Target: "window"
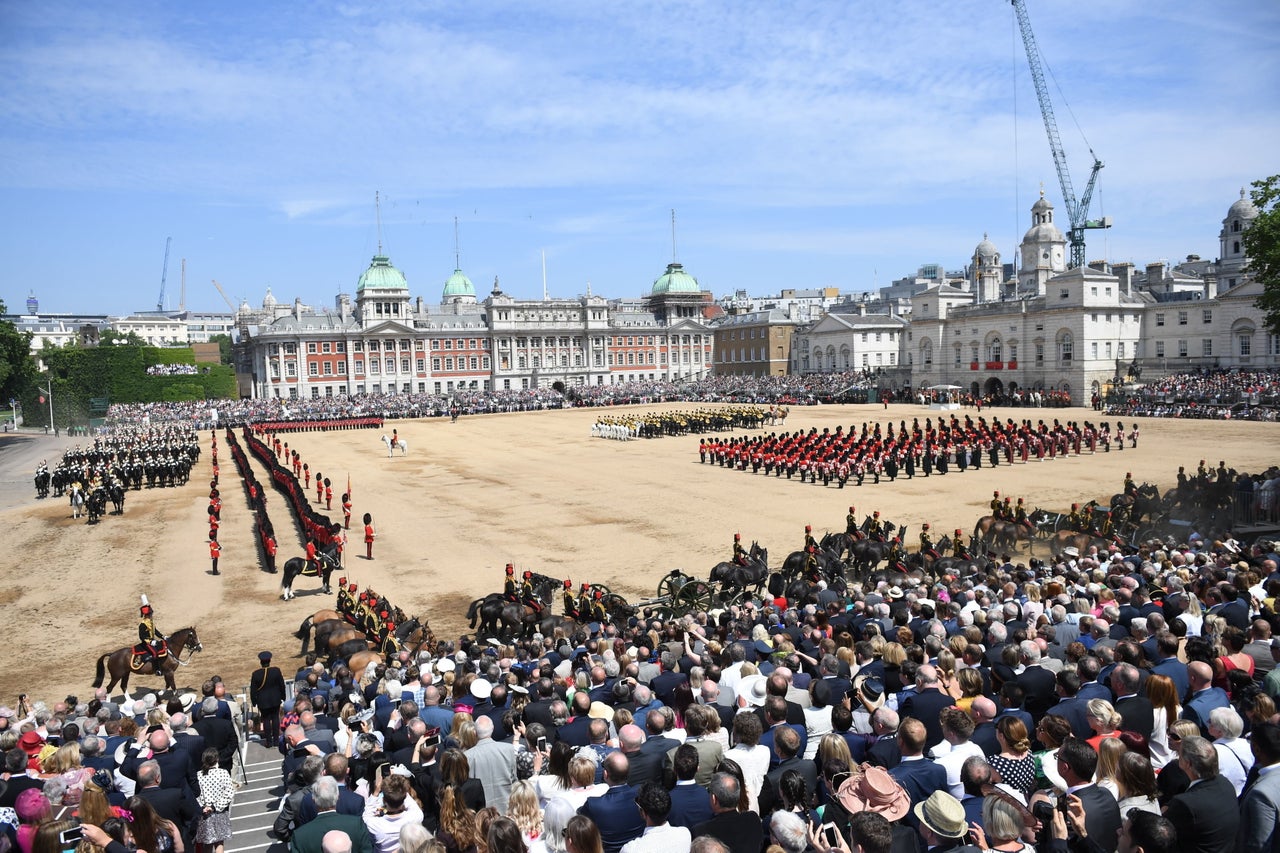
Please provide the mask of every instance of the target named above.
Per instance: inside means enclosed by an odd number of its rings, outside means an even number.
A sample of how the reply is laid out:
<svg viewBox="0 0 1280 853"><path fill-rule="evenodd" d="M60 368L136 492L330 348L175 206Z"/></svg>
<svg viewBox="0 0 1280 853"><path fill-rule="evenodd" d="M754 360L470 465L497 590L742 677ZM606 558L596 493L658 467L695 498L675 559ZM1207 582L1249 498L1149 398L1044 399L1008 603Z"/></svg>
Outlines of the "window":
<svg viewBox="0 0 1280 853"><path fill-rule="evenodd" d="M380 373L380 360L377 358L370 358L369 363L369 372L372 376Z"/></svg>
<svg viewBox="0 0 1280 853"><path fill-rule="evenodd" d="M1251 355L1251 333L1243 333L1238 336L1239 345L1238 343L1239 353L1240 357L1247 357Z"/></svg>
<svg viewBox="0 0 1280 853"><path fill-rule="evenodd" d="M346 342L337 342L335 345L335 352L340 353L346 353Z"/></svg>
<svg viewBox="0 0 1280 853"><path fill-rule="evenodd" d="M433 339L431 342L431 347L430 347L433 351L437 351L441 349L441 342L437 339Z"/></svg>
<svg viewBox="0 0 1280 853"><path fill-rule="evenodd" d="M319 364L316 362L310 362L308 365L308 376L319 376Z"/></svg>
<svg viewBox="0 0 1280 853"><path fill-rule="evenodd" d="M475 371L478 367L478 358L473 356L469 358L469 369Z"/></svg>
<svg viewBox="0 0 1280 853"><path fill-rule="evenodd" d="M1178 325L1183 326L1187 325L1188 321L1188 311L1178 311Z"/></svg>
<svg viewBox="0 0 1280 853"><path fill-rule="evenodd" d="M1098 342L1094 341L1095 342L1091 342L1091 359L1097 359L1099 353Z"/></svg>
<svg viewBox="0 0 1280 853"><path fill-rule="evenodd" d="M1186 340L1179 340L1178 345L1178 353L1179 357L1187 357L1188 353L1188 345Z"/></svg>
<svg viewBox="0 0 1280 853"><path fill-rule="evenodd" d="M307 345L307 349L308 353L313 354L317 353L317 344L314 342L309 342Z"/></svg>
<svg viewBox="0 0 1280 853"><path fill-rule="evenodd" d="M416 372L420 373L425 371L425 358L417 358L415 364Z"/></svg>
<svg viewBox="0 0 1280 853"><path fill-rule="evenodd" d="M322 370L323 374L327 376L332 375L332 361L324 361Z"/></svg>
<svg viewBox="0 0 1280 853"><path fill-rule="evenodd" d="M1059 348L1059 353L1060 361L1065 362L1069 362L1073 360L1074 348L1073 340L1070 334L1064 334L1060 341Z"/></svg>
<svg viewBox="0 0 1280 853"><path fill-rule="evenodd" d="M1162 341L1156 341L1156 356L1162 359L1165 355L1165 343Z"/></svg>
<svg viewBox="0 0 1280 853"><path fill-rule="evenodd" d="M354 365L353 370L356 375L362 375L364 372L364 364L363 360L358 359L354 361Z"/></svg>
<svg viewBox="0 0 1280 853"><path fill-rule="evenodd" d="M297 351L296 344L292 343L285 343L284 346L284 352L287 354L296 354Z"/></svg>
<svg viewBox="0 0 1280 853"><path fill-rule="evenodd" d="M432 372L440 372L441 368L441 360L438 356L432 359Z"/></svg>
<svg viewBox="0 0 1280 853"><path fill-rule="evenodd" d="M1202 342L1202 356L1213 356L1212 347L1212 339L1204 339Z"/></svg>
<svg viewBox="0 0 1280 853"><path fill-rule="evenodd" d="M1155 325L1158 327L1163 327L1165 324L1165 314L1162 312L1157 312L1155 315Z"/></svg>
<svg viewBox="0 0 1280 853"><path fill-rule="evenodd" d="M1126 346L1125 342L1119 342L1118 345L1117 357L1121 359L1126 358Z"/></svg>
<svg viewBox="0 0 1280 853"><path fill-rule="evenodd" d="M337 369L336 371L338 375L346 375L346 361L338 361L336 365Z"/></svg>
<svg viewBox="0 0 1280 853"><path fill-rule="evenodd" d="M410 358L401 358L401 373L408 373L410 369Z"/></svg>
<svg viewBox="0 0 1280 853"><path fill-rule="evenodd" d="M1035 362L1038 364L1043 364L1044 360L1044 345L1041 343L1035 343Z"/></svg>
<svg viewBox="0 0 1280 853"><path fill-rule="evenodd" d="M1212 324L1212 309L1204 309L1202 313L1202 320L1204 324Z"/></svg>
<svg viewBox="0 0 1280 853"><path fill-rule="evenodd" d="M446 339L444 342L444 349L449 350L453 350L453 339Z"/></svg>
<svg viewBox="0 0 1280 853"><path fill-rule="evenodd" d="M447 357L444 362L444 367L445 371L454 371L454 359L451 357Z"/></svg>
<svg viewBox="0 0 1280 853"><path fill-rule="evenodd" d="M489 356L483 356L481 360L482 364L482 369L487 371L491 369L491 365Z"/></svg>
<svg viewBox="0 0 1280 853"><path fill-rule="evenodd" d="M1060 290L1060 299L1064 300L1068 299L1070 294L1068 288L1064 288Z"/></svg>
<svg viewBox="0 0 1280 853"><path fill-rule="evenodd" d="M385 361L385 372L390 374L395 372L395 358L386 358Z"/></svg>
<svg viewBox="0 0 1280 853"><path fill-rule="evenodd" d="M375 339L368 342L368 350L371 352L378 352L380 348L380 344L378 340Z"/></svg>

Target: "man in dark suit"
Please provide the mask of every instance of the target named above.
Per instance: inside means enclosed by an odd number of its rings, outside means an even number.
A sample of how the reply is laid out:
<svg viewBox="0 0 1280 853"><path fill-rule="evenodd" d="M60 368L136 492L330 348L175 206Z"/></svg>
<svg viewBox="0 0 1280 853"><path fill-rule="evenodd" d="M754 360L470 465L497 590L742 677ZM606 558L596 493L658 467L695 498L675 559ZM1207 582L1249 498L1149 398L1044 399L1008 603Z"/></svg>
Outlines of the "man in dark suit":
<svg viewBox="0 0 1280 853"><path fill-rule="evenodd" d="M1230 781L1219 774L1218 755L1213 743L1203 738L1193 736L1182 739L1178 765L1192 781L1187 790L1172 799L1166 811L1166 817L1174 824L1180 849L1189 853L1233 850L1240 822L1240 813L1236 805L1234 788Z"/></svg>
<svg viewBox="0 0 1280 853"><path fill-rule="evenodd" d="M526 705L523 711L523 718L526 724L536 722L543 724L549 731L554 728L551 713L551 705L555 698L554 685L550 678L541 678L536 684L535 689L537 698Z"/></svg>
<svg viewBox="0 0 1280 853"><path fill-rule="evenodd" d="M672 652L666 650L660 657L663 672L652 680L650 686L653 692L664 704L669 705L673 704L674 698L673 692L677 685L688 681L688 675L674 670L678 660Z"/></svg>
<svg viewBox="0 0 1280 853"><path fill-rule="evenodd" d="M1028 640L1020 644L1020 654L1024 669L1016 678L1017 684L1022 688L1024 696L1023 706L1031 716L1033 724L1027 731L1032 731L1048 710L1057 701L1055 674L1041 665L1041 650L1036 642Z"/></svg>
<svg viewBox="0 0 1280 853"><path fill-rule="evenodd" d="M1188 699L1189 689L1189 684L1187 664L1177 659L1179 643L1179 637L1167 631L1156 634L1157 650L1156 662L1151 669L1151 674L1163 675L1173 680L1180 703Z"/></svg>
<svg viewBox="0 0 1280 853"><path fill-rule="evenodd" d="M188 796L181 784L177 787L163 787L163 774L160 765L154 760L145 760L138 765L136 778L137 784L136 795L150 803L160 817L173 822L179 829L185 842L193 837L194 823L200 812L194 795Z"/></svg>
<svg viewBox="0 0 1280 853"><path fill-rule="evenodd" d="M1207 735L1209 715L1216 708L1229 706L1229 700L1224 690L1212 685L1213 673L1210 665L1201 661L1194 661L1188 665L1188 673L1191 695L1183 709L1182 718L1195 722L1203 735Z"/></svg>
<svg viewBox="0 0 1280 853"><path fill-rule="evenodd" d="M986 756L998 755L1001 751L1001 747L998 741L995 723L997 709L994 701L985 696L977 696L970 707L970 712L975 724L974 732L970 740L982 748Z"/></svg>
<svg viewBox="0 0 1280 853"><path fill-rule="evenodd" d="M338 814L354 816L364 818L365 798L348 787L347 781L349 762L345 755L334 753L325 756L325 766L324 775L334 779L338 785L338 797L336 808ZM297 809L296 825L301 826L318 817L318 809L314 800L314 793L305 794Z"/></svg>
<svg viewBox="0 0 1280 853"><path fill-rule="evenodd" d="M287 787L289 781L308 755L325 755L323 749L318 745L307 740L305 733L300 725L295 724L289 726L285 732L286 753L281 767L283 785Z"/></svg>
<svg viewBox="0 0 1280 853"><path fill-rule="evenodd" d="M587 692L581 691L574 694L572 702L572 709L573 717L558 730L557 739L576 747L587 746L590 742L589 724L591 720L589 714L591 700Z"/></svg>
<svg viewBox="0 0 1280 853"><path fill-rule="evenodd" d="M629 768L626 755L619 751L611 754L604 760L605 782L610 787L602 794L588 798L578 812L592 820L600 830L604 853L618 853L625 844L641 836L645 828L645 822L635 803L638 789L627 783Z"/></svg>
<svg viewBox="0 0 1280 853"><path fill-rule="evenodd" d="M890 770L902 760L897 733L900 719L896 711L883 707L878 709L872 714L871 723L875 740L867 749L867 759L871 764Z"/></svg>
<svg viewBox="0 0 1280 853"><path fill-rule="evenodd" d="M675 785L669 792L671 805L667 820L672 826L691 828L711 819L713 815L709 796L706 789L698 784L695 779L699 765L699 756L697 751L691 744L685 744L678 747L675 751L673 766Z"/></svg>
<svg viewBox="0 0 1280 853"><path fill-rule="evenodd" d="M1097 754L1087 742L1071 737L1062 744L1058 751L1058 769L1067 785L1066 793L1079 798L1085 810L1085 826L1088 838L1097 843L1104 853L1115 853L1117 846L1117 832L1121 824L1121 817L1116 799L1110 792L1097 786L1092 783L1097 764Z"/></svg>
<svg viewBox="0 0 1280 853"><path fill-rule="evenodd" d="M211 696L202 701L202 716L193 724L197 732L204 738L205 746L217 749L219 756L219 767L229 772L232 768L233 760L239 749L239 737L232 721L216 715L217 699Z"/></svg>
<svg viewBox="0 0 1280 853"><path fill-rule="evenodd" d="M1118 697L1114 707L1122 716L1122 730L1137 732L1150 739L1155 725L1153 703L1147 698L1139 694L1139 670L1131 664L1121 663L1114 670L1111 677L1111 683Z"/></svg>
<svg viewBox="0 0 1280 853"><path fill-rule="evenodd" d="M948 790L947 772L944 767L924 757L927 732L923 722L911 717L904 718L899 726L898 741L902 757L901 763L888 771L902 786L911 798L912 805L922 802L935 790Z"/></svg>
<svg viewBox="0 0 1280 853"><path fill-rule="evenodd" d="M292 834L290 848L291 853L323 853L323 841L326 834L332 831L341 832L350 838L352 853L373 853L372 840L361 817L339 814L336 810L338 798L338 783L331 777L323 776L312 785L312 793L318 813L315 819L296 829Z"/></svg>
<svg viewBox="0 0 1280 853"><path fill-rule="evenodd" d="M148 760L155 760L161 771L160 787L182 790L193 803L199 791L195 769L185 751L172 748L169 734L161 728L149 734L145 743L127 751L121 770L122 775L136 780L139 765Z"/></svg>
<svg viewBox="0 0 1280 853"><path fill-rule="evenodd" d="M916 680L917 692L905 700L899 708L902 717L911 717L923 722L926 732L926 751L942 742L943 738L940 716L942 710L955 704L955 700L940 690L939 680L935 667L925 664L918 669Z"/></svg>
<svg viewBox="0 0 1280 853"><path fill-rule="evenodd" d="M783 726L777 733L773 747L779 764L768 772L761 787L759 798L760 812L761 816L767 816L782 803L779 788L782 776L789 770L797 770L805 782L807 791L817 791L817 768L813 761L802 758L799 753L800 745L799 737L793 729Z"/></svg>
<svg viewBox="0 0 1280 853"><path fill-rule="evenodd" d="M1068 670L1064 670L1056 675L1057 690L1059 698L1058 704L1049 709L1048 714L1064 717L1070 722L1073 735L1083 741L1094 735L1087 719L1088 713L1086 701L1078 697L1080 682L1078 673Z"/></svg>
<svg viewBox="0 0 1280 853"><path fill-rule="evenodd" d="M778 762L777 753L773 751L777 733L784 728L797 732L801 743L798 753L803 754L807 741L807 733L802 725L789 724L785 721L786 709L786 703L782 697L770 696L765 699L765 713L766 727L761 736L759 743L771 750L770 768L776 767Z"/></svg>
<svg viewBox="0 0 1280 853"><path fill-rule="evenodd" d="M662 771L666 756L675 741L664 737L661 732L664 722L661 712L650 712L650 717L645 721L651 727L647 733L635 725L624 726L619 733L620 750L628 757L629 769L628 784L636 788L648 781L662 781ZM656 733L652 727L657 726Z"/></svg>
<svg viewBox="0 0 1280 853"><path fill-rule="evenodd" d="M785 722L791 725L805 726L805 717L804 708L796 702L787 699L789 687L787 678L775 672L765 679L766 697L777 696L784 700L786 708ZM766 731L771 727L765 716L765 708L763 704L754 710Z"/></svg>
<svg viewBox="0 0 1280 853"><path fill-rule="evenodd" d="M761 849L763 838L763 826L759 816L752 811L738 812L737 807L741 792L738 780L728 773L718 773L713 776L709 789L714 818L695 827L692 833L694 839L705 836L711 836L723 843L730 851L756 851Z"/></svg>
<svg viewBox="0 0 1280 853"><path fill-rule="evenodd" d="M1099 659L1091 655L1087 655L1078 662L1077 670L1081 681L1081 686L1077 695L1086 702L1091 699L1101 698L1111 702L1114 696L1107 687L1099 682L1098 678L1102 664Z"/></svg>
<svg viewBox="0 0 1280 853"><path fill-rule="evenodd" d="M170 728L172 733L175 748L184 751L188 756L193 767L200 768L202 757L206 744L205 738L198 731L194 731L189 728L189 719L186 714L180 712L172 715L170 719Z"/></svg>
<svg viewBox="0 0 1280 853"><path fill-rule="evenodd" d="M270 748L277 745L280 732L280 710L285 698L285 686L282 674L278 668L271 666L272 654L268 651L264 651L259 654L260 668L251 675L249 701L257 707L262 725L263 744Z"/></svg>

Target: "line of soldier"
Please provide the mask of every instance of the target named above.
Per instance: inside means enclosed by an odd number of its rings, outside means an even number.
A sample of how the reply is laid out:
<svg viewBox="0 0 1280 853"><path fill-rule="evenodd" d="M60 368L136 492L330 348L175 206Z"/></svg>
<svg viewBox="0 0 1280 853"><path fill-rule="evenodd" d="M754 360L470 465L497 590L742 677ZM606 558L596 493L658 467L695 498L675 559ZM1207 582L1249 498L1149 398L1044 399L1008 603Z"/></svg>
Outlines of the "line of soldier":
<svg viewBox="0 0 1280 853"><path fill-rule="evenodd" d="M397 625L397 616L401 611L369 587L357 594L358 585L344 576L338 579L336 610L350 623L369 637L376 637L379 646L378 651L389 659L401 651L401 644L396 635Z"/></svg>
<svg viewBox="0 0 1280 853"><path fill-rule="evenodd" d="M144 478L151 485L169 486L185 484L191 467L200 455L199 440L194 430L186 427L165 426L148 428L120 428L108 435L95 438L92 446L83 448L78 445L66 451L50 473L50 482L59 497L67 487L79 482L84 490L107 484L113 479L125 488L141 489ZM47 463L41 462L35 473L49 471Z"/></svg>
<svg viewBox="0 0 1280 853"><path fill-rule="evenodd" d="M622 426L637 430L637 436L648 438L720 431L737 427L758 428L767 416L766 410L757 406L731 406L717 409L700 409L693 411L656 412L642 414L601 416L596 419L598 424Z"/></svg>
<svg viewBox="0 0 1280 853"><path fill-rule="evenodd" d="M603 591L584 581L575 597L571 579L563 579L562 584L562 594L565 616L580 622L607 622L607 613L603 600ZM516 582L514 565L509 561L505 567L503 599L530 607L540 615L546 608L536 594L534 573L524 569L521 581Z"/></svg>
<svg viewBox="0 0 1280 853"><path fill-rule="evenodd" d="M915 418L909 432L903 420L896 432L891 421L883 431L881 425L863 423L857 435L853 426L847 434L840 425L833 432L828 428L754 436L699 440L699 461L758 473L762 467L767 475L794 477L829 486L834 479L842 489L852 477L861 486L868 474L879 484L882 473L894 481L900 472L913 479L918 468L927 477L935 472L945 476L953 460L958 471L982 467L984 453L991 468L1019 460L1025 464L1033 455L1039 460L1082 453L1084 447L1095 453L1100 436L1111 436L1109 426L1053 420L1051 425L1040 419L1034 426L1029 419L1020 422L965 418L963 423L953 414L948 424L940 419L936 428L928 417L923 428ZM1123 432L1123 424L1118 424L1117 434L1128 435L1136 443L1136 436Z"/></svg>

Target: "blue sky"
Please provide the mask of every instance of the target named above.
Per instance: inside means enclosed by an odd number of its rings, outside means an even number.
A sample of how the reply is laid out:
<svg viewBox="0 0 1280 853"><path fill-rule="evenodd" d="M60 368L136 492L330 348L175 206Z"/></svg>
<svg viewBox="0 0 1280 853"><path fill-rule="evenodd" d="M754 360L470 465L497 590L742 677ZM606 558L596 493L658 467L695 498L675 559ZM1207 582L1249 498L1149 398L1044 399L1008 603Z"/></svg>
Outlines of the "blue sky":
<svg viewBox="0 0 1280 853"><path fill-rule="evenodd" d="M670 210L677 210L677 258L715 294L820 286L865 292L932 262L961 269L985 231L1010 261L1042 182L1064 225L1066 216L1011 8L1004 0L802 2L172 3L4 2L0 16L0 295L13 310L34 288L44 311L120 313L156 305L166 237L173 237L166 302L177 307L180 258L187 259L187 308L223 309L210 278L257 304L269 284L276 297L329 305L339 289L350 293L377 246L373 198L382 192L382 244L417 294L434 301L454 265L454 216L459 220L462 266L483 298L497 275L508 294L540 295L542 251L551 295L640 296L672 257ZM1111 232L1089 232L1089 257L1137 262L1217 255L1219 223L1242 185L1276 171L1280 120L1280 5L1270 2L1028 0L1077 192L1083 191L1091 161L1083 137L1106 163L1092 211L1115 219Z"/></svg>

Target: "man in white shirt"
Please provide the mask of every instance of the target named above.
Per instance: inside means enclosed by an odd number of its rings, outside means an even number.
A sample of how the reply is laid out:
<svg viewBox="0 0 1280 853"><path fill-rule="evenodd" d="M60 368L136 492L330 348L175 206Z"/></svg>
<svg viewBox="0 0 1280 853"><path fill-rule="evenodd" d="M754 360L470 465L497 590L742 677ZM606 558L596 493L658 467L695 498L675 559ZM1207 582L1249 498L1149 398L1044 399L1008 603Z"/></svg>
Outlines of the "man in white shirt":
<svg viewBox="0 0 1280 853"><path fill-rule="evenodd" d="M643 784L634 800L645 821L645 828L642 835L621 847L621 853L689 853L692 841L689 829L685 827L673 827L666 821L671 808L671 796L659 782L650 781Z"/></svg>
<svg viewBox="0 0 1280 853"><path fill-rule="evenodd" d="M1210 712L1208 730L1218 757L1220 775L1230 781L1238 798L1243 790L1248 774L1254 763L1254 758L1248 741L1241 736L1243 729L1243 722L1235 708L1229 707L1217 708Z"/></svg>
<svg viewBox="0 0 1280 853"><path fill-rule="evenodd" d="M946 770L949 793L958 800L963 799L964 793L961 778L961 768L965 760L970 757L983 757L984 753L981 747L969 741L975 726L971 717L961 709L949 708L941 711L940 718L944 742L933 748L934 761ZM948 751L939 755L944 748Z"/></svg>

